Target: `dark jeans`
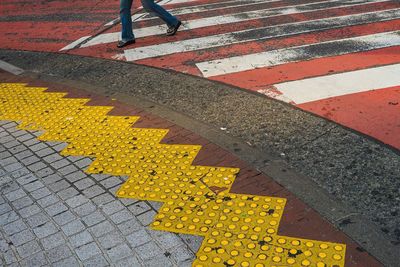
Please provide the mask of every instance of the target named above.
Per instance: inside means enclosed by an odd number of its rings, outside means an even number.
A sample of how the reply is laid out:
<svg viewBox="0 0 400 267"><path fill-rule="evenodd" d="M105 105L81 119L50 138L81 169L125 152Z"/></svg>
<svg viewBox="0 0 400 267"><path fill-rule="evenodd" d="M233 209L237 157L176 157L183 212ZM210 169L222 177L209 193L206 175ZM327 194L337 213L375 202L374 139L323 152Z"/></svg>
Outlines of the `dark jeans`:
<svg viewBox="0 0 400 267"><path fill-rule="evenodd" d="M127 41L135 39L132 27L131 8L133 0L120 0L120 17L122 25L122 32L121 36L122 41ZM173 16L162 7L155 3L154 0L141 0L143 6L146 11L154 13L160 18L169 26L174 26L178 24L178 19Z"/></svg>

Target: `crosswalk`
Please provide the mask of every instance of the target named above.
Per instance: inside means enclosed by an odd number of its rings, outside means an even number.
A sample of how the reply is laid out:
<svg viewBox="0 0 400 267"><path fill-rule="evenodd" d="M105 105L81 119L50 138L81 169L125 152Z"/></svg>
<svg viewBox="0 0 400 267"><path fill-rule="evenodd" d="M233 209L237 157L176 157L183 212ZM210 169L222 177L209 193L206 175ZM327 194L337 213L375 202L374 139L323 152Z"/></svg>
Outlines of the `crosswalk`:
<svg viewBox="0 0 400 267"><path fill-rule="evenodd" d="M400 105L389 105L382 103L369 107L369 111L358 112L364 103L353 104L351 115L353 121L370 119L379 120L379 129L374 130L373 125L353 127L352 123L335 116L335 111L347 108L341 106L341 97L358 97L356 95L391 88L392 104L400 101L400 1L396 0L216 0L163 0L159 3L183 21L183 26L175 37L165 37L166 26L152 14L140 12L133 15L136 44L120 51L115 48L115 43L120 37L119 24L95 36L85 36L62 49L68 53L82 54L121 59L146 65L170 69L199 76L237 86L288 102L371 136L395 148L400 150L400 128ZM336 105L328 110L316 102L335 99ZM390 108L391 112L397 112L398 116L378 116L387 113L386 108Z"/></svg>

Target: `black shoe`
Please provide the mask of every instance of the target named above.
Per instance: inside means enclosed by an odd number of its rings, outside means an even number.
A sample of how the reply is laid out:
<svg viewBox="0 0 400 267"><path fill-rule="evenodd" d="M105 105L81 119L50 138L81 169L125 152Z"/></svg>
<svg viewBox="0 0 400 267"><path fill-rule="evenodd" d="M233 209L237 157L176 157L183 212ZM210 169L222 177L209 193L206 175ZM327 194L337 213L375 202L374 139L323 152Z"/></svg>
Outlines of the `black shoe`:
<svg viewBox="0 0 400 267"><path fill-rule="evenodd" d="M168 36L172 36L175 35L178 29L181 25L182 24L181 21L178 21L177 25L173 26L170 26L167 31L166 35Z"/></svg>
<svg viewBox="0 0 400 267"><path fill-rule="evenodd" d="M131 44L134 44L135 43L135 39L127 41L118 41L117 46L119 48L121 48Z"/></svg>

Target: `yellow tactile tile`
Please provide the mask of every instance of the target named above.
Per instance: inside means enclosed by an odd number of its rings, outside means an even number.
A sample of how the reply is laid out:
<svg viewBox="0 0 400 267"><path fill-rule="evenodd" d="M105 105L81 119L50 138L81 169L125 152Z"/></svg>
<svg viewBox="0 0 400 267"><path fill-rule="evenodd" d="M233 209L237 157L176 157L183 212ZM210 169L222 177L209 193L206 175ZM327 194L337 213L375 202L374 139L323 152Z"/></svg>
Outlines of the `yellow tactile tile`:
<svg viewBox="0 0 400 267"><path fill-rule="evenodd" d="M46 88L29 87L24 84L2 83L0 87L0 119L18 121L22 129L43 130L40 140L68 142L68 146L61 152L63 155L88 156L95 159L86 171L90 173L104 173L114 175L127 175L128 179L117 192L118 197L160 201L164 203L160 209L152 225L154 229L205 236L205 239L192 266L271 266L314 266L318 267L331 266L344 266L346 246L341 244L281 236L278 235L279 223L284 214L286 199L280 198L229 193L239 169L235 168L203 166L191 166L202 146L193 145L169 145L160 143L167 133L168 129L150 129L132 128L139 117L133 116L107 116L112 107L100 106L85 106L89 99L65 98L66 93L45 92Z"/></svg>

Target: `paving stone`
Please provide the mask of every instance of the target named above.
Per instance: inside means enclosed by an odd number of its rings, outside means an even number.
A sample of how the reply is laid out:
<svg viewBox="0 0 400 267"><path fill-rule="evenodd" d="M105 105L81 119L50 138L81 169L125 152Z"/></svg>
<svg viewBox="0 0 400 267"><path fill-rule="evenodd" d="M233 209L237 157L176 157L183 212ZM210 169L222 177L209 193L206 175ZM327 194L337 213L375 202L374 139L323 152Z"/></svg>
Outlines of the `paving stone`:
<svg viewBox="0 0 400 267"><path fill-rule="evenodd" d="M149 203L149 204L153 209L157 211L162 207L163 203L162 202L158 202L152 201L150 202Z"/></svg>
<svg viewBox="0 0 400 267"><path fill-rule="evenodd" d="M63 168L68 165L71 164L69 161L63 158L63 159L50 163L50 165L54 168L58 170L59 169Z"/></svg>
<svg viewBox="0 0 400 267"><path fill-rule="evenodd" d="M145 261L158 256L161 254L163 255L164 252L159 248L155 242L151 241L147 243L142 245L135 248L135 250L139 256L139 257Z"/></svg>
<svg viewBox="0 0 400 267"><path fill-rule="evenodd" d="M79 258L84 261L96 255L101 254L101 250L99 248L96 244L97 243L92 242L92 243L87 244L80 247L76 249L76 252ZM98 256L97 258L99 258Z"/></svg>
<svg viewBox="0 0 400 267"><path fill-rule="evenodd" d="M204 239L204 237L191 235L183 234L179 234L179 235L185 243L191 250L192 252L197 253Z"/></svg>
<svg viewBox="0 0 400 267"><path fill-rule="evenodd" d="M54 221L59 225L64 225L78 218L70 211L68 210L64 212L53 217Z"/></svg>
<svg viewBox="0 0 400 267"><path fill-rule="evenodd" d="M48 155L44 157L43 158L44 161L48 163L52 163L59 160L63 158L63 157L58 154L59 153L53 153L55 154Z"/></svg>
<svg viewBox="0 0 400 267"><path fill-rule="evenodd" d="M5 266L10 266L12 262L13 263L17 261L17 259L14 253L10 248L9 250L8 250L4 252L2 252L2 255L6 264L8 264Z"/></svg>
<svg viewBox="0 0 400 267"><path fill-rule="evenodd" d="M52 194L37 200L37 204L43 208L47 207L60 201L55 195Z"/></svg>
<svg viewBox="0 0 400 267"><path fill-rule="evenodd" d="M12 210L11 206L7 203L3 203L5 204L1 204L0 207L0 215L10 211Z"/></svg>
<svg viewBox="0 0 400 267"><path fill-rule="evenodd" d="M53 147L54 150L58 152L60 152L68 145L65 143L60 143L54 146Z"/></svg>
<svg viewBox="0 0 400 267"><path fill-rule="evenodd" d="M32 199L28 196L27 196L20 198L12 202L12 204L17 210L18 208L18 210L28 206L32 205L33 203Z"/></svg>
<svg viewBox="0 0 400 267"><path fill-rule="evenodd" d="M59 202L45 208L45 210L50 216L54 216L64 212L64 211L68 210L67 206L66 206L61 202Z"/></svg>
<svg viewBox="0 0 400 267"><path fill-rule="evenodd" d="M70 236L82 231L86 228L80 220L76 220L71 222L61 227L62 231L68 236Z"/></svg>
<svg viewBox="0 0 400 267"><path fill-rule="evenodd" d="M116 186L122 184L122 181L117 177L112 176L112 177L106 179L100 182L104 187L108 189Z"/></svg>
<svg viewBox="0 0 400 267"><path fill-rule="evenodd" d="M69 238L68 240L72 246L76 248L89 243L93 241L93 238L90 233L86 230L70 237Z"/></svg>
<svg viewBox="0 0 400 267"><path fill-rule="evenodd" d="M123 233L121 234L127 235L139 230L142 229L143 226L138 222L136 218L132 219L134 220L127 221L122 223L118 225L117 224L118 229Z"/></svg>
<svg viewBox="0 0 400 267"><path fill-rule="evenodd" d="M78 195L78 196L73 197L67 200L66 203L69 207L74 208L78 207L79 206L88 202L89 200L89 199L82 195Z"/></svg>
<svg viewBox="0 0 400 267"><path fill-rule="evenodd" d="M93 161L92 159L88 158L84 158L82 159L81 159L75 162L74 165L78 167L79 169L83 169L89 166Z"/></svg>
<svg viewBox="0 0 400 267"><path fill-rule="evenodd" d="M56 174L52 174L46 177L42 178L43 183L47 185L54 183L62 179L62 177L60 175Z"/></svg>
<svg viewBox="0 0 400 267"><path fill-rule="evenodd" d="M162 231L149 231L151 235L165 250L169 250L174 247L179 247L185 245L185 244L182 239L178 236L176 234Z"/></svg>
<svg viewBox="0 0 400 267"><path fill-rule="evenodd" d="M6 234L10 236L14 234L22 231L26 229L27 229L27 225L24 223L22 219L20 219L4 226L3 229L3 230Z"/></svg>
<svg viewBox="0 0 400 267"><path fill-rule="evenodd" d="M29 192L32 192L41 188L45 186L44 185L41 181L36 180L36 181L31 182L24 185L24 189Z"/></svg>
<svg viewBox="0 0 400 267"><path fill-rule="evenodd" d="M38 151L36 151L36 155L37 155L42 158L49 155L54 154L55 152L54 150L48 147L43 149L42 149Z"/></svg>
<svg viewBox="0 0 400 267"><path fill-rule="evenodd" d="M12 140L13 141L6 142L2 142L5 147L9 149L13 147L17 146L21 143L19 142L12 137L11 136Z"/></svg>
<svg viewBox="0 0 400 267"><path fill-rule="evenodd" d="M142 214L137 216L137 218L142 224L142 225L146 226L150 225L153 221L154 217L155 217L156 213L153 209Z"/></svg>
<svg viewBox="0 0 400 267"><path fill-rule="evenodd" d="M125 208L124 207L118 200L115 200L115 201L108 203L103 206L102 207L103 212L108 215L115 213Z"/></svg>
<svg viewBox="0 0 400 267"><path fill-rule="evenodd" d="M35 138L35 136L31 135L31 134L27 132L25 133L24 134L17 137L16 139L21 142L23 142L29 140L33 138Z"/></svg>
<svg viewBox="0 0 400 267"><path fill-rule="evenodd" d="M180 246L168 251L170 254L171 252L171 255L172 259L176 262L178 266L189 265L194 261L195 257L195 255L185 246Z"/></svg>
<svg viewBox="0 0 400 267"><path fill-rule="evenodd" d="M95 184L90 178L87 178L83 179L79 181L74 183L74 184L79 190L83 190L90 187Z"/></svg>
<svg viewBox="0 0 400 267"><path fill-rule="evenodd" d="M41 178L43 178L55 173L54 170L49 167L47 167L45 168L40 170L36 172L35 171L35 175Z"/></svg>
<svg viewBox="0 0 400 267"><path fill-rule="evenodd" d="M54 183L50 184L48 184L48 188L54 192L58 192L67 188L71 187L71 185L65 180L61 180Z"/></svg>
<svg viewBox="0 0 400 267"><path fill-rule="evenodd" d="M66 243L66 241L64 238L64 237L61 232L58 232L54 234L41 239L41 243L45 250L48 250L54 248L58 246Z"/></svg>
<svg viewBox="0 0 400 267"><path fill-rule="evenodd" d="M40 143L30 146L30 149L35 152L45 148L49 148L48 147L44 142L40 142Z"/></svg>
<svg viewBox="0 0 400 267"><path fill-rule="evenodd" d="M79 264L77 260L73 257L68 257L70 258L64 259L53 264L55 265L52 266L59 267L64 267L79 266Z"/></svg>
<svg viewBox="0 0 400 267"><path fill-rule="evenodd" d="M73 183L80 180L85 178L88 177L84 172L80 171L76 171L74 172L69 174L64 177L70 182ZM73 166L72 164L71 166Z"/></svg>
<svg viewBox="0 0 400 267"><path fill-rule="evenodd" d="M126 209L124 209L120 211L111 215L110 218L115 224L118 224L125 221L132 220L133 218L133 214L132 216L131 212Z"/></svg>
<svg viewBox="0 0 400 267"><path fill-rule="evenodd" d="M50 262L53 263L59 261L60 259L64 259L69 257L73 255L72 254L71 251L69 247L65 245L61 245L61 246L56 247L46 251L47 256Z"/></svg>
<svg viewBox="0 0 400 267"><path fill-rule="evenodd" d="M99 237L112 231L115 229L113 225L108 221L104 221L100 223L91 227L90 230L95 237Z"/></svg>
<svg viewBox="0 0 400 267"><path fill-rule="evenodd" d="M9 165L7 165L3 167L6 172L14 172L20 169L24 168L25 167L21 164L17 162L13 163Z"/></svg>
<svg viewBox="0 0 400 267"><path fill-rule="evenodd" d="M159 256L150 259L146 261L145 260L144 266L149 267L168 267L173 266L171 262L164 256ZM180 265L179 267L181 267Z"/></svg>
<svg viewBox="0 0 400 267"><path fill-rule="evenodd" d="M47 196L51 195L51 194L50 190L45 187L41 188L37 190L30 193L33 198L37 200L38 200Z"/></svg>
<svg viewBox="0 0 400 267"><path fill-rule="evenodd" d="M25 150L23 151L16 154L15 153L15 157L19 160L21 160L34 155L30 150Z"/></svg>
<svg viewBox="0 0 400 267"><path fill-rule="evenodd" d="M37 252L41 251L41 249L37 241L33 240L31 241L26 243L22 245L17 247L17 251L21 258L25 258Z"/></svg>
<svg viewBox="0 0 400 267"><path fill-rule="evenodd" d="M2 151L4 152L0 152L0 159L4 159L9 157L13 155L11 153L7 151ZM4 166L3 165L2 162L0 165ZM1 140L0 138L0 142L1 144Z"/></svg>
<svg viewBox="0 0 400 267"><path fill-rule="evenodd" d="M130 256L130 257L123 259L115 264L115 267L120 267L133 266L142 266L139 262L137 258L134 256Z"/></svg>
<svg viewBox="0 0 400 267"><path fill-rule="evenodd" d="M146 202L142 201L139 201L129 206L128 208L134 215L138 215L146 212L150 210L151 210L151 208Z"/></svg>
<svg viewBox="0 0 400 267"><path fill-rule="evenodd" d="M109 175L103 174L91 174L91 176L94 180L99 181L101 181L106 179L112 176Z"/></svg>
<svg viewBox="0 0 400 267"><path fill-rule="evenodd" d="M14 155L16 155L16 154L27 150L27 148L22 144L18 144L20 145L15 146L8 150Z"/></svg>
<svg viewBox="0 0 400 267"><path fill-rule="evenodd" d="M152 240L152 236L144 229L141 229L137 231L132 233L126 237L126 238L131 245L134 248L142 245Z"/></svg>
<svg viewBox="0 0 400 267"><path fill-rule="evenodd" d="M44 224L40 225L37 227L33 229L33 231L38 238L43 238L53 234L57 232L58 232L58 230L56 226L51 222L47 222Z"/></svg>
<svg viewBox="0 0 400 267"><path fill-rule="evenodd" d="M20 213L21 217L26 218L30 217L35 214L39 213L42 210L35 204L28 206L19 210L19 215Z"/></svg>
<svg viewBox="0 0 400 267"><path fill-rule="evenodd" d="M33 172L36 172L42 169L47 167L48 166L44 163L40 161L41 162L37 162L31 165L27 166L27 168Z"/></svg>
<svg viewBox="0 0 400 267"><path fill-rule="evenodd" d="M28 175L31 175L31 172L26 168L24 167L22 168L10 173L11 177L13 177L15 179L20 179Z"/></svg>
<svg viewBox="0 0 400 267"><path fill-rule="evenodd" d="M89 227L99 223L105 220L105 218L103 214L102 215L100 211L96 211L82 218L83 222Z"/></svg>
<svg viewBox="0 0 400 267"><path fill-rule="evenodd" d="M15 247L16 246L20 246L34 239L35 238L33 234L32 234L30 230L26 229L11 236L9 238Z"/></svg>
<svg viewBox="0 0 400 267"><path fill-rule="evenodd" d="M88 215L94 212L97 208L93 203L89 202L88 202L74 209L74 211L77 215L81 217L84 216Z"/></svg>
<svg viewBox="0 0 400 267"><path fill-rule="evenodd" d="M79 192L74 188L71 187L67 188L57 193L60 198L64 200L66 200L70 198L79 194Z"/></svg>
<svg viewBox="0 0 400 267"><path fill-rule="evenodd" d="M26 194L22 189L18 189L16 190L11 192L5 195L5 196L8 200L12 202L13 201L26 196Z"/></svg>
<svg viewBox="0 0 400 267"><path fill-rule="evenodd" d="M116 231L112 232L111 232L97 239L100 243L101 247L102 247L105 249L109 249L116 246L117 245L125 242L124 238Z"/></svg>
<svg viewBox="0 0 400 267"><path fill-rule="evenodd" d="M110 265L107 261L102 255L99 255L92 258L87 260L88 261L83 262L83 266L86 267L99 267L110 266Z"/></svg>
<svg viewBox="0 0 400 267"><path fill-rule="evenodd" d="M51 220L49 218L44 212L40 212L30 217L26 218L27 223L31 226L30 227L34 228L40 225L42 225Z"/></svg>
<svg viewBox="0 0 400 267"><path fill-rule="evenodd" d="M88 188L87 188L82 192L86 197L91 198L92 198L101 194L105 192L105 190L99 186L97 185L95 185Z"/></svg>
<svg viewBox="0 0 400 267"><path fill-rule="evenodd" d="M103 205L112 201L116 198L111 195L107 193L104 194L100 195L93 198L92 200L95 204L99 205Z"/></svg>
<svg viewBox="0 0 400 267"><path fill-rule="evenodd" d="M11 135L16 138L23 135L27 133L27 131L18 129L16 128L14 132L11 132Z"/></svg>
<svg viewBox="0 0 400 267"><path fill-rule="evenodd" d="M132 253L131 249L125 244L122 244L115 247L108 250L107 249L107 254L109 258L110 258L112 262L116 262L122 259L131 255Z"/></svg>
<svg viewBox="0 0 400 267"><path fill-rule="evenodd" d="M73 163L68 163L70 164L66 166L59 169L58 168L58 172L65 176L66 175L67 175L71 173L76 172L78 169L73 165L71 164Z"/></svg>
<svg viewBox="0 0 400 267"><path fill-rule="evenodd" d="M1 187L0 188L0 192L4 195L6 195L10 193L19 189L20 189L20 186L15 182L12 179L9 175L7 175L2 177L1 176L0 183Z"/></svg>
<svg viewBox="0 0 400 267"><path fill-rule="evenodd" d="M21 266L31 267L36 266L34 267L44 266L48 266L48 262L43 252L40 252L35 254L20 262Z"/></svg>
<svg viewBox="0 0 400 267"><path fill-rule="evenodd" d="M40 157L39 159L38 157L34 155L20 160L23 164L27 166L30 165L31 165L40 161Z"/></svg>
<svg viewBox="0 0 400 267"><path fill-rule="evenodd" d="M30 146L40 143L39 139L38 141L36 137L33 138L22 142L27 146L30 147Z"/></svg>
<svg viewBox="0 0 400 267"><path fill-rule="evenodd" d="M33 174L29 172L30 173L17 179L17 182L21 185L23 185L28 184L32 182L37 181L38 178Z"/></svg>

